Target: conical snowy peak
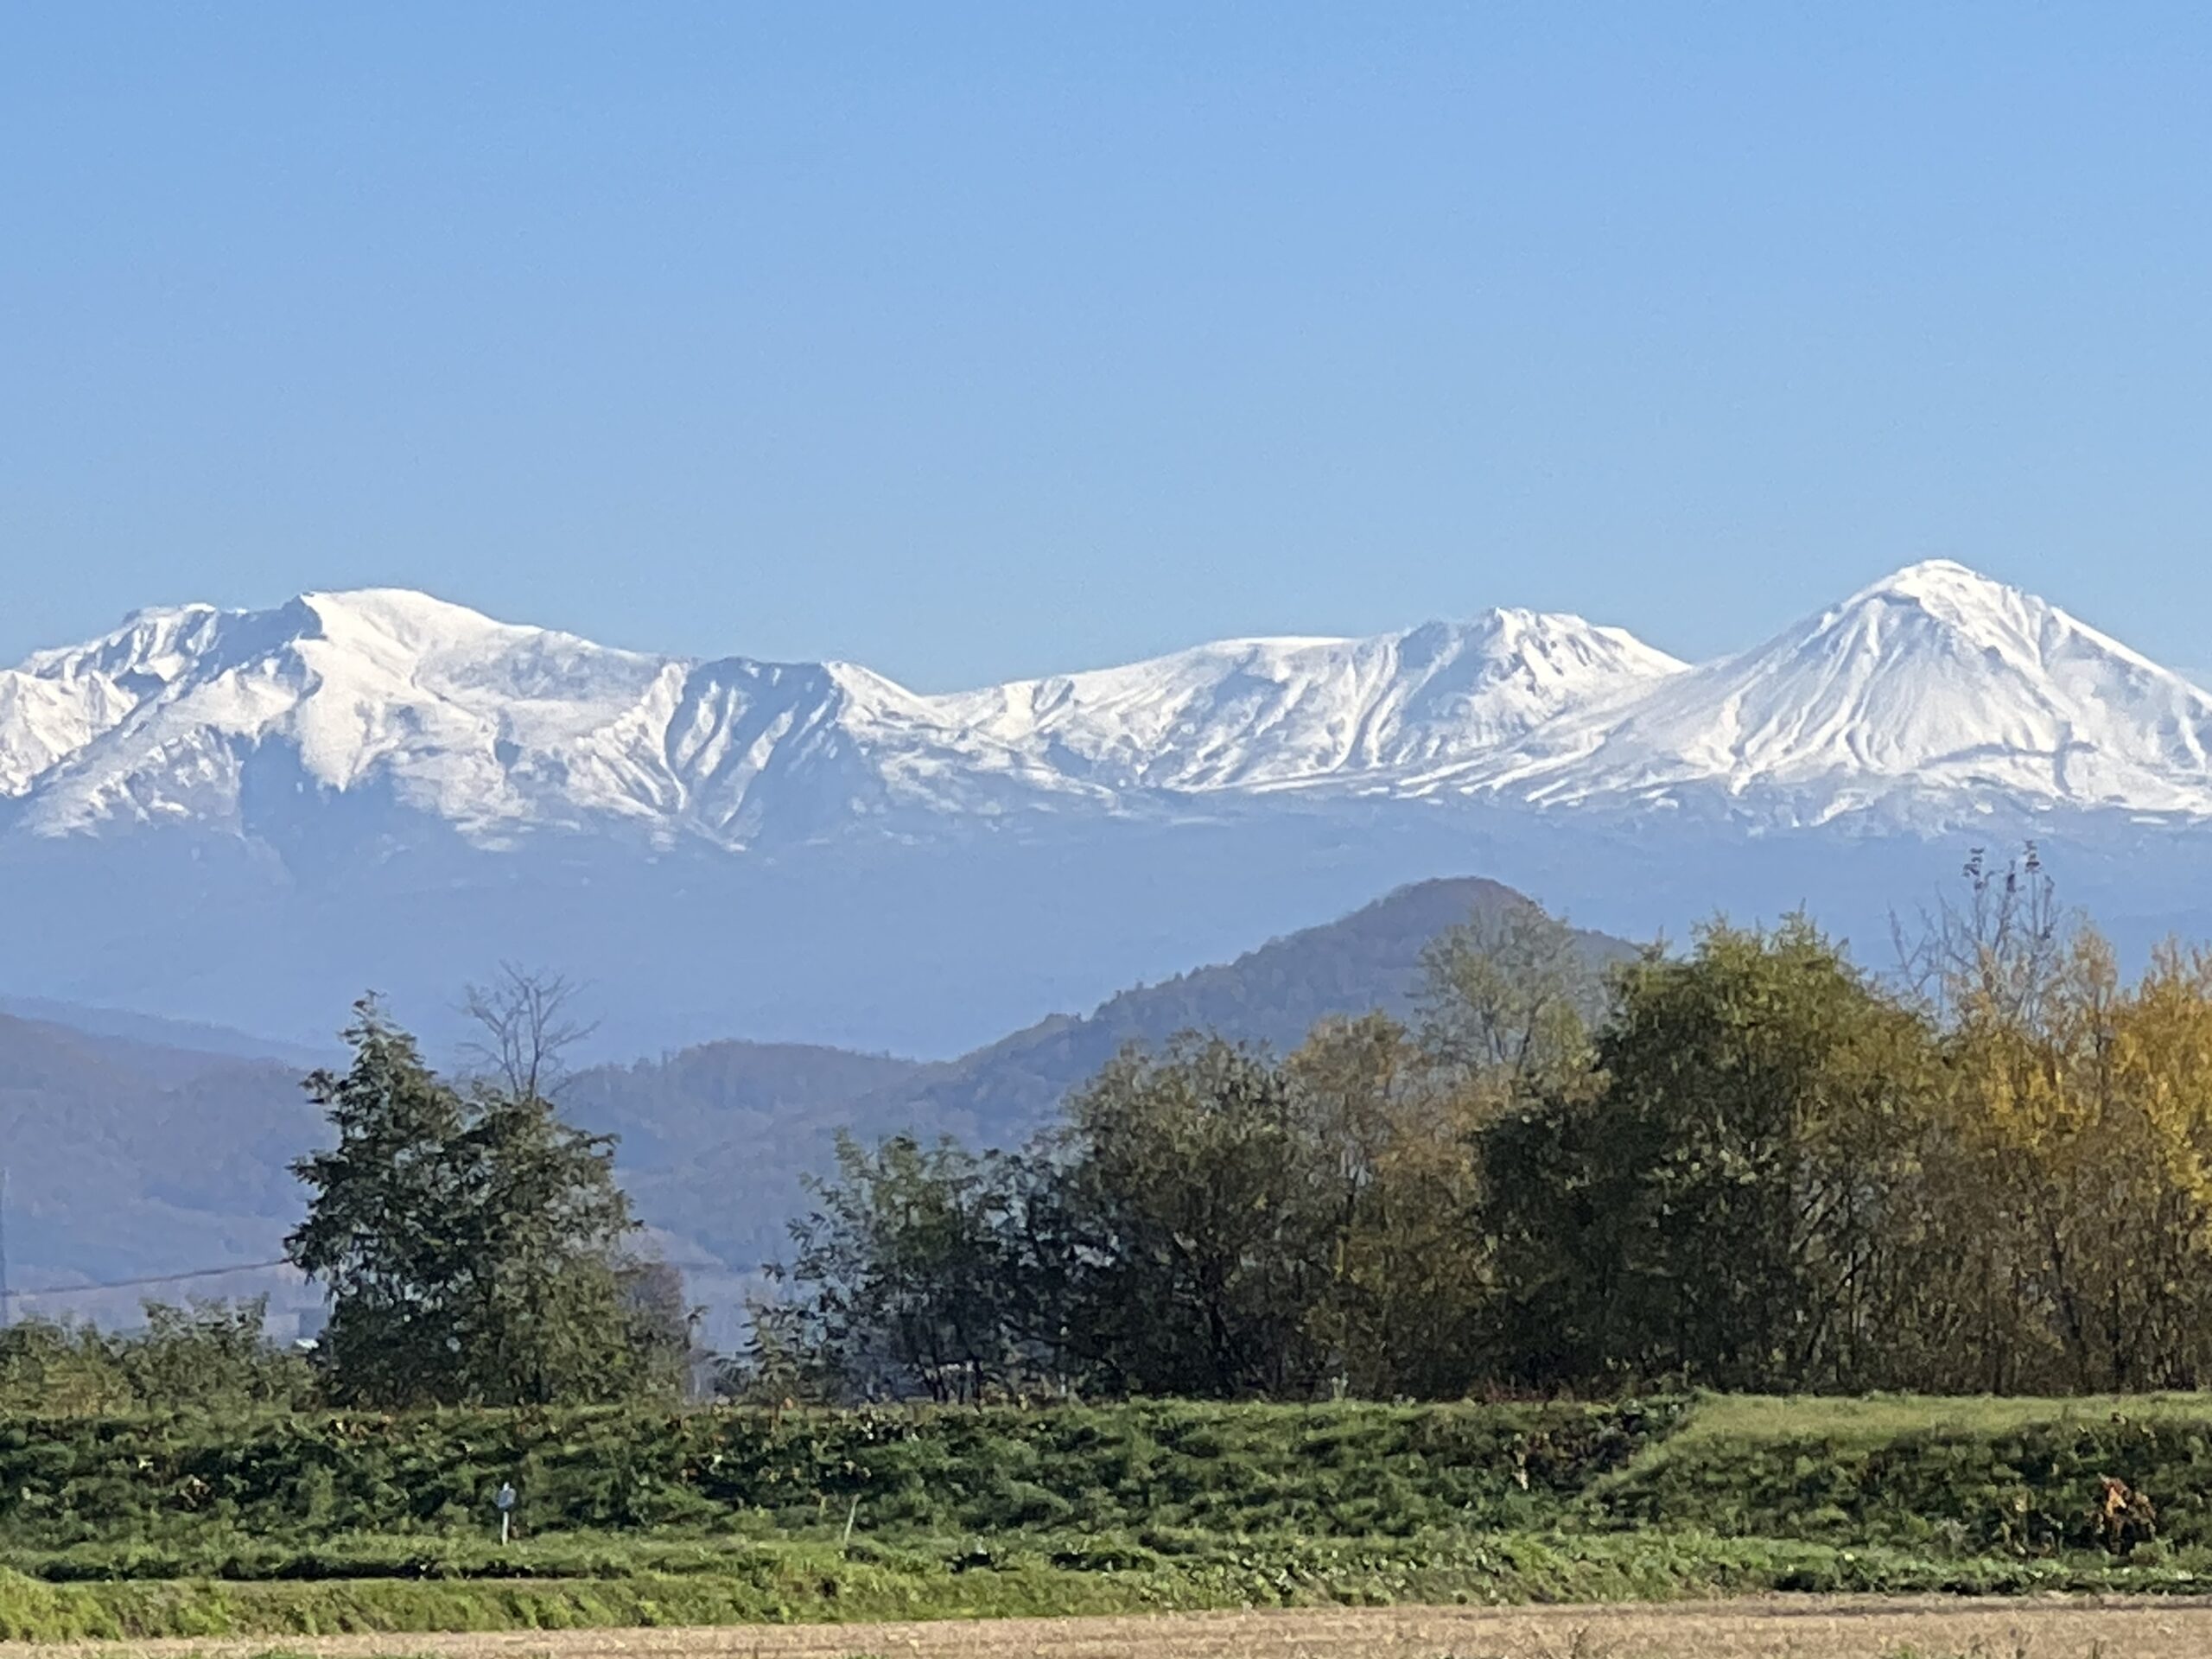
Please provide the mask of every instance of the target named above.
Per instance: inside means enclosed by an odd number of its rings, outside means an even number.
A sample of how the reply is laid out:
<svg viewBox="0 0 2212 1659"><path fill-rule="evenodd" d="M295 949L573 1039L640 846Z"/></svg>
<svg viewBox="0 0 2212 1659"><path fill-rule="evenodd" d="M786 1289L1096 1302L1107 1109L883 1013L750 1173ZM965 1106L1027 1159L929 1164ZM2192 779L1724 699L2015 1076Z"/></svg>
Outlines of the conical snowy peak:
<svg viewBox="0 0 2212 1659"><path fill-rule="evenodd" d="M1901 794L1933 804L1991 802L2188 813L2212 810L2212 697L2047 602L1946 561L1910 566L1745 654L1694 670L1606 718L1567 722L1545 733L1483 781L1541 802L1680 798L1685 791L1718 791L1784 819L1809 822Z"/></svg>
<svg viewBox="0 0 2212 1659"><path fill-rule="evenodd" d="M2025 675L2045 673L2063 658L2084 656L2161 674L2155 664L2035 595L1991 579L1954 562L1939 560L1909 566L1854 594L1814 625L1819 633L1853 629L1872 645L1913 637L1943 640L1950 649L1980 650Z"/></svg>
<svg viewBox="0 0 2212 1659"><path fill-rule="evenodd" d="M1922 604L1960 617L2021 596L2019 591L1953 559L1936 558L1910 563L1872 582L1843 602L1846 607L1878 597Z"/></svg>

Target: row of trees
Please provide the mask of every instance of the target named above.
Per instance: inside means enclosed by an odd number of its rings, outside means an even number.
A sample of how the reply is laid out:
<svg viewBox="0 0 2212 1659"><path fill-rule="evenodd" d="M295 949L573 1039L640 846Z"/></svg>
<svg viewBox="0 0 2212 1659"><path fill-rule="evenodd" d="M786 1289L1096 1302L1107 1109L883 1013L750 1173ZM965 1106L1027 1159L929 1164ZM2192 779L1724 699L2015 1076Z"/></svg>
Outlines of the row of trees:
<svg viewBox="0 0 2212 1659"><path fill-rule="evenodd" d="M118 1334L90 1324L36 1317L16 1321L0 1332L0 1414L37 1415L105 1415L144 1409L225 1412L294 1408L314 1401L318 1389L314 1370L303 1354L271 1345L265 1335L267 1301L258 1298L236 1301L207 1301L187 1306L149 1302L143 1328Z"/></svg>
<svg viewBox="0 0 2212 1659"><path fill-rule="evenodd" d="M1596 1390L1674 1381L1756 1390L2079 1391L2197 1386L2212 1377L2212 957L2166 949L2130 982L2095 931L2063 918L2034 854L2005 869L1972 862L1963 898L1934 914L1894 975L1877 979L1802 918L1769 931L1711 925L1680 956L1655 950L1599 973L1573 935L1532 908L1456 931L1433 948L1419 1017L1332 1022L1282 1060L1201 1035L1121 1059L1068 1103L1062 1122L1020 1153L848 1140L795 1234L779 1295L756 1310L752 1385L770 1394L848 1398L914 1391L951 1401L1070 1389L1219 1396L1453 1395L1481 1389Z"/></svg>
<svg viewBox="0 0 2212 1659"><path fill-rule="evenodd" d="M1730 1389L2050 1392L2195 1388L2212 1378L2212 955L2164 950L2132 981L2095 931L2062 915L2033 853L2002 870L1973 861L1962 899L1929 918L1895 973L1876 978L1802 918L1769 931L1709 926L1680 955L1656 950L1601 968L1574 934L1531 906L1467 924L1433 945L1416 1015L1328 1021L1283 1058L1198 1033L1114 1061L1026 1148L842 1140L730 1379L756 1397L847 1399L919 1394L947 1402L1081 1393L1228 1397L1452 1396L1484 1389L1599 1391L1683 1382ZM328 1292L332 1318L313 1361L266 1346L257 1304L150 1309L148 1329L126 1338L35 1320L0 1335L0 1407L79 1411L150 1406L530 1404L677 1397L700 1371L679 1279L633 1249L637 1224L613 1171L613 1143L564 1123L552 1103L562 1049L575 1039L561 984L516 974L473 1001L486 1037L471 1078L442 1078L372 1001L357 1009L349 1068L310 1079L335 1141L296 1166L311 1199L287 1252Z"/></svg>

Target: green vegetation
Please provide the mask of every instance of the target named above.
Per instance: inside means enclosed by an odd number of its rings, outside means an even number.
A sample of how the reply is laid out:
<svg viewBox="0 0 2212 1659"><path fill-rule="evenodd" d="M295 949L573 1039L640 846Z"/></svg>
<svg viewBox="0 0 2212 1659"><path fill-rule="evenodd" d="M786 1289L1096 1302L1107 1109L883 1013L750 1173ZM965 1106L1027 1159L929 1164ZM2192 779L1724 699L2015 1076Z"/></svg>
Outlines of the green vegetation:
<svg viewBox="0 0 2212 1659"><path fill-rule="evenodd" d="M2096 932L2060 911L2033 852L2005 869L1973 862L1961 901L1936 917L1902 977L1875 978L1802 918L1771 930L1705 927L1683 954L1648 953L1597 980L1571 933L1530 906L1489 916L1435 942L1418 1020L1327 1022L1283 1059L1200 1034L1123 1055L1068 1101L1061 1124L1020 1154L849 1141L799 1224L782 1298L760 1309L747 1385L756 1398L845 1402L919 1393L941 1400L1160 1394L1220 1399L1458 1398L1502 1391L1597 1395L1692 1387L1746 1392L2126 1393L2194 1388L2212 1374L2212 953L2165 949L2130 983Z"/></svg>
<svg viewBox="0 0 2212 1659"><path fill-rule="evenodd" d="M314 1195L292 1252L332 1293L333 1333L312 1364L261 1346L253 1309L161 1310L132 1338L34 1324L0 1337L0 1633L150 1635L1088 1611L1296 1603L1681 1596L1751 1590L2209 1591L2212 1576L2212 1400L2185 1393L2212 1363L2212 957L2164 953L2128 985L2094 934L2062 921L2034 861L1970 873L1968 902L1930 928L1919 989L1875 981L1802 920L1767 931L1709 927L1683 956L1646 955L1598 981L1577 938L1532 906L1495 913L1436 942L1417 1020L1331 1022L1283 1058L1198 1034L1121 1056L1067 1103L1060 1126L1020 1152L846 1140L718 1406L679 1404L690 1354L679 1292L636 1264L607 1141L569 1128L548 1102L562 990L518 976L484 1003L489 1080L448 1084L367 1004L348 1071L313 1079L337 1144L299 1166ZM516 1541L496 1541L492 1495L519 1491Z"/></svg>
<svg viewBox="0 0 2212 1659"><path fill-rule="evenodd" d="M1599 1476L1622 1470L1676 1419L1677 1403L1605 1405L1227 1407L1182 1404L823 1412L573 1410L269 1416L251 1423L204 1417L12 1422L0 1427L0 1545L10 1551L186 1542L200 1553L274 1541L321 1543L357 1535L462 1536L484 1531L495 1488L513 1482L529 1535L639 1536L667 1529L769 1537L840 1529L851 1513L860 1536L1014 1535L1017 1533L1407 1537L1426 1530L1544 1527Z"/></svg>
<svg viewBox="0 0 2212 1659"><path fill-rule="evenodd" d="M1859 1448L1930 1431L1991 1438L2036 1426L2099 1436L2126 1424L2212 1427L2212 1394L2164 1393L2126 1395L2078 1395L2046 1398L1880 1394L1851 1396L1708 1395L1699 1397L1672 1433L1653 1446L1649 1462L1693 1452L1724 1455L1729 1450L1808 1435L1839 1447Z"/></svg>
<svg viewBox="0 0 2212 1659"><path fill-rule="evenodd" d="M2212 1401L2177 1399L2117 1402L2094 1415L2075 1402L1878 1402L1872 1410L1834 1412L1834 1403L1721 1402L1692 1414L1690 1427L1593 1491L1593 1511L1612 1525L1676 1527L1849 1545L1874 1544L1951 1557L1986 1553L2027 1555L2095 1550L2152 1561L2212 1548Z"/></svg>
<svg viewBox="0 0 2212 1659"><path fill-rule="evenodd" d="M473 1004L495 1045L486 1052L494 1071L461 1089L437 1077L421 1059L413 1039L365 1000L346 1036L354 1058L346 1072L318 1071L308 1080L311 1097L327 1110L337 1143L295 1166L311 1194L306 1217L286 1241L294 1264L328 1287L333 1312L321 1348L327 1394L348 1405L528 1404L676 1395L689 1349L680 1309L674 1326L626 1288L641 1272L624 1251L638 1224L613 1173L613 1142L563 1122L545 1094L563 1035L556 1025L566 988L512 973L498 993L472 992Z"/></svg>
<svg viewBox="0 0 2212 1659"><path fill-rule="evenodd" d="M186 1307L149 1302L143 1329L124 1333L106 1332L92 1325L33 1319L0 1329L0 1420L45 1415L106 1415L143 1410L239 1413L311 1406L317 1390L315 1372L303 1357L271 1347L264 1338L265 1300L255 1299L237 1303L204 1302Z"/></svg>
<svg viewBox="0 0 2212 1659"><path fill-rule="evenodd" d="M1019 1544L947 1554L812 1545L751 1546L727 1552L720 1570L687 1574L639 1573L609 1578L240 1582L213 1580L52 1584L0 1571L0 1637L18 1639L530 1629L1128 1613L1242 1606L1600 1601L1783 1592L2032 1594L2054 1592L2139 1593L2202 1589L2204 1580L2177 1569L2085 1561L1930 1561L1892 1552L1711 1537L1618 1537L1505 1534L1422 1547L1227 1544L1179 1555L1163 1552L1101 1572L1062 1552Z"/></svg>
<svg viewBox="0 0 2212 1659"><path fill-rule="evenodd" d="M42 1636L288 1632L1118 1611L1252 1605L1649 1599L1754 1592L2206 1592L2212 1582L2212 1401L1778 1401L1703 1396L1594 1405L1164 1405L805 1411L586 1409L93 1419L11 1424L0 1437L0 1542L16 1573L0 1580L0 1635ZM502 1548L487 1500L503 1479L522 1490L523 1535ZM2102 1503L2113 1481L2152 1502L2114 1533Z"/></svg>

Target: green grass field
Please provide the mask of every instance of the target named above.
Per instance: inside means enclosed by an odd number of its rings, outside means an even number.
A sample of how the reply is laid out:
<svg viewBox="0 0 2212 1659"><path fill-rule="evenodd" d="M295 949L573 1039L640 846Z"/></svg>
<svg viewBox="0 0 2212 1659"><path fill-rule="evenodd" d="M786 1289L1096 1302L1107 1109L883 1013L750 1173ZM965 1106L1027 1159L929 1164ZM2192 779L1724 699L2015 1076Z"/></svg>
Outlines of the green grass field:
<svg viewBox="0 0 2212 1659"><path fill-rule="evenodd" d="M2212 1395L2155 1394L2137 1395L2089 1395L2055 1399L1892 1395L1847 1397L1744 1395L1701 1395L1663 1443L1669 1449L1694 1449L1717 1441L1747 1444L1815 1435L1840 1443L1872 1444L1932 1431L1988 1436L2045 1427L2101 1429L2118 1420L2212 1428Z"/></svg>
<svg viewBox="0 0 2212 1659"><path fill-rule="evenodd" d="M0 1637L33 1637L429 1630L1127 1611L1249 1605L1643 1599L1763 1592L2212 1592L2212 1400L2171 1396L2118 1401L1668 1399L1612 1405L1131 1406L849 1413L451 1413L401 1418L355 1414L224 1422L194 1419L67 1420L0 1427ZM2107 1477L2148 1496L2156 1516L2113 1537L2097 1511ZM524 1492L522 1535L500 1548L488 1497L510 1478Z"/></svg>

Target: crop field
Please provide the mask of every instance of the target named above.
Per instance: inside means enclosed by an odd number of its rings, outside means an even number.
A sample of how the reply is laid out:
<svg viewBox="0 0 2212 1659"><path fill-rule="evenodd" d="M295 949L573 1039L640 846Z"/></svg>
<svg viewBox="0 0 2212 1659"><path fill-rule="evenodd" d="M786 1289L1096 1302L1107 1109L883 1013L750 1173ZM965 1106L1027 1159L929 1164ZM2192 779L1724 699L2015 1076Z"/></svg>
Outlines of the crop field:
<svg viewBox="0 0 2212 1659"><path fill-rule="evenodd" d="M293 1654L322 1659L2197 1659L2212 1649L2212 1604L2199 1602L2081 1603L1804 1598L1788 1600L1645 1607L1422 1608L1230 1612L1128 1618L954 1621L870 1625L512 1632L391 1638L353 1637L302 1640L280 1652L251 1643L156 1642L129 1649L168 1659L277 1659ZM17 1649L28 1659L118 1651L79 1645Z"/></svg>

